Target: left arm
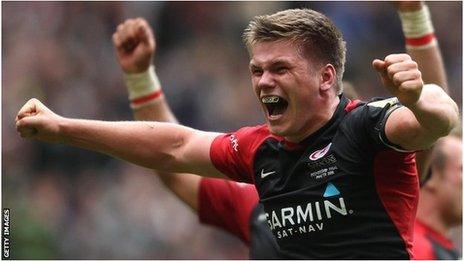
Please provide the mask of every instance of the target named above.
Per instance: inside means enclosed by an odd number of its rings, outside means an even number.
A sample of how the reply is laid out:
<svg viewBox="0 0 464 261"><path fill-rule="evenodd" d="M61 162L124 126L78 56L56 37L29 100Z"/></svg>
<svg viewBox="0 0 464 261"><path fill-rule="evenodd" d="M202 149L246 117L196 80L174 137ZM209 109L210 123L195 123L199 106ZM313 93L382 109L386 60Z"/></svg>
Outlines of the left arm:
<svg viewBox="0 0 464 261"><path fill-rule="evenodd" d="M374 68L379 72L383 85L405 106L394 111L387 120L385 128L385 133L390 142L398 145L407 150L422 150L431 146L439 138L445 136L457 125L459 113L456 103L437 85L424 85L422 79L421 74L416 63L406 54L394 54L386 57L384 61L376 60L373 63Z"/></svg>

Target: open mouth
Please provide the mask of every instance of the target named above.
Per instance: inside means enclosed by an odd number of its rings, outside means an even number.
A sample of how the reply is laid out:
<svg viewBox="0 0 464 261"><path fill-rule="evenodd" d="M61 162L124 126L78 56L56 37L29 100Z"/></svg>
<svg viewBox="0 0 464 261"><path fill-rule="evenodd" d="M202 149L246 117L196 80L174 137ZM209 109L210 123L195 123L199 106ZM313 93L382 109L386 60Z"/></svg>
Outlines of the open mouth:
<svg viewBox="0 0 464 261"><path fill-rule="evenodd" d="M269 116L277 116L283 114L286 110L288 106L288 102L284 99L282 97L276 96L266 96L268 97L263 97L261 100L264 105L266 106L268 113Z"/></svg>

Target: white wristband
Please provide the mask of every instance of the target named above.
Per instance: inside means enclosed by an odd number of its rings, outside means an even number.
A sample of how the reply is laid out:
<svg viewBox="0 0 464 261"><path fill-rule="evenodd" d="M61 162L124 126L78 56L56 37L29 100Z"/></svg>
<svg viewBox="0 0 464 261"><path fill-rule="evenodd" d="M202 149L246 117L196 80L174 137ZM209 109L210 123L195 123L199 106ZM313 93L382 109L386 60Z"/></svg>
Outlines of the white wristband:
<svg viewBox="0 0 464 261"><path fill-rule="evenodd" d="M401 21L403 32L406 38L417 38L434 32L433 26L429 9L426 5L423 5L421 9L416 11L408 12L398 12Z"/></svg>
<svg viewBox="0 0 464 261"><path fill-rule="evenodd" d="M129 74L124 73L124 79L129 95L129 99L132 101L139 98L149 95L160 90L161 90L161 86L153 65L151 65L147 71L141 73L137 73Z"/></svg>
<svg viewBox="0 0 464 261"><path fill-rule="evenodd" d="M162 96L162 92L160 83L152 64L147 71L141 73L137 73L129 74L124 73L124 79L129 95L130 105L132 109L137 109L146 106L155 102L158 98Z"/></svg>

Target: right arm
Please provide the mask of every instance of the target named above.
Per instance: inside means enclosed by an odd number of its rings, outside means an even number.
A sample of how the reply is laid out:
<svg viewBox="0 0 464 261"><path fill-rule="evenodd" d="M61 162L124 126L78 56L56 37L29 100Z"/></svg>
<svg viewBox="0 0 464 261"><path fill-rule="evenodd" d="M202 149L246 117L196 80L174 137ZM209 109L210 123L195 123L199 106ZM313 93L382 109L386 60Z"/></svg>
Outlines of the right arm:
<svg viewBox="0 0 464 261"><path fill-rule="evenodd" d="M17 131L25 138L34 138L42 141L53 142L59 142L69 145L100 152L125 160L144 167L172 172L187 172L202 175L221 176L212 163L210 157L210 147L217 133L204 132L172 123L152 122L109 122L89 120L69 119L56 115L36 99L30 99L17 114L16 123Z"/></svg>

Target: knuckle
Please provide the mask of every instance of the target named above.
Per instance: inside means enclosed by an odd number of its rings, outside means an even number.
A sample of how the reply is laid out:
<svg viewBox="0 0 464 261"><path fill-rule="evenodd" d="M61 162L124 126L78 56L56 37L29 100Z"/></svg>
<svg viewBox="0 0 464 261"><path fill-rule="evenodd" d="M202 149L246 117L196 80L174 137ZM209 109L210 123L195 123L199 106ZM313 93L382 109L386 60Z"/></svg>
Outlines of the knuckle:
<svg viewBox="0 0 464 261"><path fill-rule="evenodd" d="M404 53L400 55L403 56L401 57L405 60L412 60L409 54Z"/></svg>
<svg viewBox="0 0 464 261"><path fill-rule="evenodd" d="M397 73L393 75L393 79L392 79L395 84L397 84L401 83L401 75Z"/></svg>
<svg viewBox="0 0 464 261"><path fill-rule="evenodd" d="M387 72L390 77L393 77L395 73L395 70L393 66L388 66L387 68Z"/></svg>

